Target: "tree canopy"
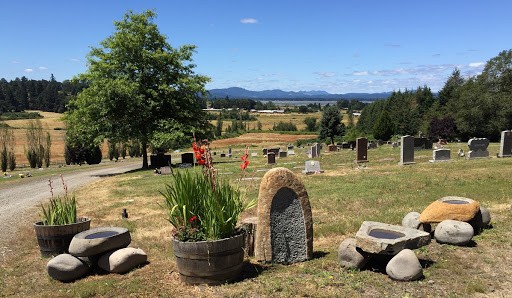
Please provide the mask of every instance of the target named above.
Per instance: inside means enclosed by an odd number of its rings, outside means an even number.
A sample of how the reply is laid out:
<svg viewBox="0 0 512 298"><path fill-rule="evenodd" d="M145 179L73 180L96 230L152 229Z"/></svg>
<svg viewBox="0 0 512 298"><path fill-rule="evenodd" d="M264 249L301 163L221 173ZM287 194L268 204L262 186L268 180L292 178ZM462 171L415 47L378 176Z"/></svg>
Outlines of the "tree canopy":
<svg viewBox="0 0 512 298"><path fill-rule="evenodd" d="M343 135L344 131L344 125L342 122L342 116L338 109L336 105L325 107L322 113L322 117L320 121L320 132L319 137L322 139L330 138L332 144L334 144L334 137Z"/></svg>
<svg viewBox="0 0 512 298"><path fill-rule="evenodd" d="M107 138L114 142L137 139L142 143L143 167L148 167L146 148L151 142L154 148L162 150L180 146L189 141L193 131L200 136L206 134L210 126L206 119L206 115L200 108L200 96L206 96L205 84L209 81L208 77L194 74L195 65L190 63L196 47L192 45L184 45L176 49L169 44L165 35L160 33L154 21L156 14L152 9L141 13L126 12L122 21L114 21L115 32L99 43L99 47L92 47L87 57L87 71L73 79L79 82L86 82L89 86L70 102L69 109L65 118L69 126L68 137L70 141L95 146Z"/></svg>

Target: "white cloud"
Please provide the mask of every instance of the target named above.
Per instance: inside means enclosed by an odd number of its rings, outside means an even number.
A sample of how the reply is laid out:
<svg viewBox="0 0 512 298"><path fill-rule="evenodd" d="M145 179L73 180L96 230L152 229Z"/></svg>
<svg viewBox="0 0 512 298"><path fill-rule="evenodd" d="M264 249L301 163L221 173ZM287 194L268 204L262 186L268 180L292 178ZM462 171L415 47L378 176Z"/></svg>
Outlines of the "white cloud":
<svg viewBox="0 0 512 298"><path fill-rule="evenodd" d="M28 73L35 71L32 69L28 68L23 71L28 72L30 72Z"/></svg>
<svg viewBox="0 0 512 298"><path fill-rule="evenodd" d="M69 62L81 62L81 60L79 59L73 58L68 59Z"/></svg>
<svg viewBox="0 0 512 298"><path fill-rule="evenodd" d="M313 72L316 74L326 78L333 77L337 76L337 73L333 72Z"/></svg>
<svg viewBox="0 0 512 298"><path fill-rule="evenodd" d="M368 72L366 71L354 71L352 74L352 75L357 76L364 76L368 75Z"/></svg>
<svg viewBox="0 0 512 298"><path fill-rule="evenodd" d="M48 68L44 66L41 66L37 68L40 70L48 70Z"/></svg>
<svg viewBox="0 0 512 298"><path fill-rule="evenodd" d="M251 18L244 18L240 20L241 23L246 24L255 24L259 22L257 19Z"/></svg>
<svg viewBox="0 0 512 298"><path fill-rule="evenodd" d="M471 62L473 63L469 63L469 67L481 67L485 65L485 62Z"/></svg>

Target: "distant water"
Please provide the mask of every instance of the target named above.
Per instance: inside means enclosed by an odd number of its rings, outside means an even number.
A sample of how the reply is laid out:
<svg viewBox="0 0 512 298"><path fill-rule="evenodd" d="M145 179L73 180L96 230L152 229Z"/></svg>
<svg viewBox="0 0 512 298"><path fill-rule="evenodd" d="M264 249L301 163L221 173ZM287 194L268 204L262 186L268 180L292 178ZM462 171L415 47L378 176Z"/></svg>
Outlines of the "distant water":
<svg viewBox="0 0 512 298"><path fill-rule="evenodd" d="M310 104L316 104L320 103L322 107L328 104L331 105L336 105L337 100L317 101L313 101L315 100L309 101L305 101L285 100L257 100L263 102L261 103L266 103L270 101L279 106L287 106L285 105L292 106L306 106ZM364 103L372 103L372 101L361 101Z"/></svg>

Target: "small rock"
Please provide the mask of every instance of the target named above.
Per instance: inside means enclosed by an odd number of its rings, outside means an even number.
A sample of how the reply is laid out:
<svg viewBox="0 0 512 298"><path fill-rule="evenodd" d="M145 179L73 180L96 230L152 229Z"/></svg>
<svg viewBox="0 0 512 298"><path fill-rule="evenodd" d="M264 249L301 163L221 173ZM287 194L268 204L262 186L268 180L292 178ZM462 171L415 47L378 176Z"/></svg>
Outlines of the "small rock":
<svg viewBox="0 0 512 298"><path fill-rule="evenodd" d="M439 223L434 233L434 236L437 242L455 245L465 245L470 241L474 234L474 230L472 226L468 223L460 221L452 220L445 220Z"/></svg>
<svg viewBox="0 0 512 298"><path fill-rule="evenodd" d="M82 277L86 275L89 269L88 265L84 262L77 258L69 254L61 254L51 259L47 264L47 271L50 276L54 279L61 281L70 281L75 280Z"/></svg>
<svg viewBox="0 0 512 298"><path fill-rule="evenodd" d="M417 257L413 251L409 249L404 249L395 256L390 260L386 267L386 272L393 280L404 281L410 281L419 279L423 274L422 268L420 263Z"/></svg>
<svg viewBox="0 0 512 298"><path fill-rule="evenodd" d="M420 213L416 212L410 212L403 218L402 222L402 226L414 229L418 229L418 228L420 225L419 216L420 218Z"/></svg>
<svg viewBox="0 0 512 298"><path fill-rule="evenodd" d="M98 266L102 269L109 272L114 273L124 273L129 271L135 267L147 261L147 256L145 252L141 249L129 247L122 249L111 251L101 256L98 262Z"/></svg>
<svg viewBox="0 0 512 298"><path fill-rule="evenodd" d="M480 206L480 212L482 216L482 225L483 227L487 227L489 224L491 220L491 216L490 213L486 207Z"/></svg>
<svg viewBox="0 0 512 298"><path fill-rule="evenodd" d="M355 268L362 269L366 264L371 257L371 255L367 253L356 247L356 239L352 238L346 238L340 245L338 251L338 262L342 267L349 268Z"/></svg>

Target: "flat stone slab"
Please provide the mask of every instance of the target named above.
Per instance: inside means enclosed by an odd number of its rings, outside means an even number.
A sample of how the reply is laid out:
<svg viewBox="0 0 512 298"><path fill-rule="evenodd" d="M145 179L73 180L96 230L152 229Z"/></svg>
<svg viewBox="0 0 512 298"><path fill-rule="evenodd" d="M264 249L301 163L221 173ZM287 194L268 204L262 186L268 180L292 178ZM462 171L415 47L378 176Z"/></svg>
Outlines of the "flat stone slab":
<svg viewBox="0 0 512 298"><path fill-rule="evenodd" d="M430 243L431 238L429 233L405 227L370 221L364 221L356 235L356 245L365 252L377 254L394 255L404 249L416 249L421 247Z"/></svg>
<svg viewBox="0 0 512 298"><path fill-rule="evenodd" d="M448 219L467 222L474 218L480 208L479 203L469 198L453 196L446 196L430 204L420 215L420 222L425 223L439 223Z"/></svg>
<svg viewBox="0 0 512 298"><path fill-rule="evenodd" d="M86 275L89 270L89 266L81 260L69 254L61 254L51 259L47 264L47 271L50 276L54 279L61 281L70 281L75 280L82 277Z"/></svg>
<svg viewBox="0 0 512 298"><path fill-rule="evenodd" d="M109 251L126 247L131 243L131 237L129 232L126 228L118 227L101 227L84 231L75 235L71 241L69 248L69 253L78 257L86 257L104 253Z"/></svg>
<svg viewBox="0 0 512 298"><path fill-rule="evenodd" d="M111 251L101 256L98 261L98 266L102 269L109 272L114 273L124 273L129 271L137 266L146 262L147 260L147 254L141 249L128 247L117 250Z"/></svg>

